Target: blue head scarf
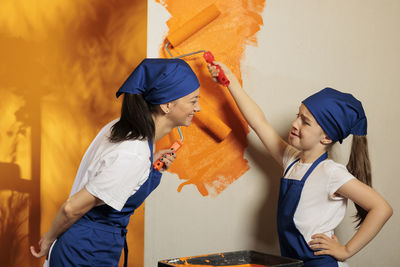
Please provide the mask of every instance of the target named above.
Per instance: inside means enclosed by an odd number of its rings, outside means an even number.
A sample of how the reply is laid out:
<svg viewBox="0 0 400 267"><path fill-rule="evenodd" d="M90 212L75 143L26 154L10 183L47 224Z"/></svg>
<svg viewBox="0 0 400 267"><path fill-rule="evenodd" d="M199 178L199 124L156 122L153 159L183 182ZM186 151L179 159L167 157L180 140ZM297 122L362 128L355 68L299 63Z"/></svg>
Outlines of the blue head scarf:
<svg viewBox="0 0 400 267"><path fill-rule="evenodd" d="M326 88L307 98L302 102L313 115L321 127L333 142L337 141L341 142L350 134L363 136L367 134L367 120L361 102L354 97L353 95L341 92L331 88Z"/></svg>
<svg viewBox="0 0 400 267"><path fill-rule="evenodd" d="M155 59L144 59L136 68L115 94L118 98L122 93L141 94L148 103L153 104L164 104L190 94L200 86L199 82L195 74L188 64L184 60L178 59L165 59L159 58Z"/></svg>

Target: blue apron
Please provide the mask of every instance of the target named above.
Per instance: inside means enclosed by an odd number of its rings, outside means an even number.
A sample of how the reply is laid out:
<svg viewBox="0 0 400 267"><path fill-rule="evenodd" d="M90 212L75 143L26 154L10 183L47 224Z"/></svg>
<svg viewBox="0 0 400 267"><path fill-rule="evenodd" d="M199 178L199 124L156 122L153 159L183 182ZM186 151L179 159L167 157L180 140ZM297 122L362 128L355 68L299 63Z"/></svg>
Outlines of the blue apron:
<svg viewBox="0 0 400 267"><path fill-rule="evenodd" d="M284 178L288 171L299 159L298 159L288 166L280 182L280 191L279 195L277 220L279 241L282 256L299 259L303 261L305 267L318 267L322 266L327 267L338 267L337 261L333 256L325 255L315 256L314 251L308 244L301 233L296 227L294 221L294 217L300 198L304 185L308 177L318 164L327 158L327 153L325 153L316 160L307 171L301 180L288 179Z"/></svg>
<svg viewBox="0 0 400 267"><path fill-rule="evenodd" d="M150 193L159 185L162 174L151 167L149 177L143 185L138 190L135 194L129 197L122 210L118 211L107 205L103 205L95 207L88 212L58 238L51 252L50 259L50 266L55 267L73 266L108 267L118 267L118 263L124 247L124 266L127 267L127 254L128 252L126 240L127 227L131 215L143 202ZM153 162L153 144L149 140L149 146L151 154L151 162Z"/></svg>

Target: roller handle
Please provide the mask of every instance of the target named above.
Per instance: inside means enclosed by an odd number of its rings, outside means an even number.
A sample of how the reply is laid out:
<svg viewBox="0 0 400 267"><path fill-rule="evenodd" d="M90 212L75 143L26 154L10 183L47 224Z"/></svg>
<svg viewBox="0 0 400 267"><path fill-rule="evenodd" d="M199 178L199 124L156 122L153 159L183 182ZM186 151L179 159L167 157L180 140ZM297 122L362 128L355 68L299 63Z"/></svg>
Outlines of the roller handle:
<svg viewBox="0 0 400 267"><path fill-rule="evenodd" d="M220 83L224 86L228 86L230 83L229 79L226 76L220 66L214 64L212 63L216 60L215 59L213 55L210 51L208 51L204 53L203 56L207 63L208 63L214 66L219 70L219 74L217 78Z"/></svg>
<svg viewBox="0 0 400 267"><path fill-rule="evenodd" d="M179 140L175 140L177 141L175 142L171 145L170 149L173 149L175 152L179 150L183 144L184 143ZM164 166L164 162L163 162L159 159L153 164L153 168L158 171L162 169Z"/></svg>

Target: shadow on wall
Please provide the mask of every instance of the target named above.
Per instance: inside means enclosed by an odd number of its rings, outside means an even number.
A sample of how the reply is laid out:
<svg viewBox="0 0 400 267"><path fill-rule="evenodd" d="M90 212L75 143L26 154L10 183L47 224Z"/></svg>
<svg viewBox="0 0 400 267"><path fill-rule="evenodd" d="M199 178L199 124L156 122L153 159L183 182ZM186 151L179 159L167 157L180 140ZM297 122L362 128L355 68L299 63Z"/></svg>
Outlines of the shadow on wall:
<svg viewBox="0 0 400 267"><path fill-rule="evenodd" d="M40 238L40 216L41 212L40 201L40 169L41 147L40 101L38 96L34 97L26 97L31 100L26 102L15 113L16 121L12 122L12 127L6 133L11 141L9 156L12 162L0 162L0 240L1 252L0 262L6 266L26 266L28 261L30 266L36 266L37 262L34 262L32 258L26 257L27 251L21 251L26 250L27 246L26 242L32 243L37 242ZM30 151L30 156L25 155L29 159L30 179L24 179L21 174L21 167L17 163L22 163L19 158L21 149L20 141L24 139L29 139L30 147L25 150Z"/></svg>
<svg viewBox="0 0 400 267"><path fill-rule="evenodd" d="M282 168L269 154L265 149L264 146L260 146L260 144L249 141L247 152L249 157L249 161L253 162L262 172L267 182L264 193L265 197L259 208L256 216L258 216L256 221L257 223L254 227L254 232L255 242L253 246L255 250L266 253L279 255L280 253L277 231L276 218L278 198L279 194L280 178L282 175Z"/></svg>
<svg viewBox="0 0 400 267"><path fill-rule="evenodd" d="M20 256L26 253L27 241L28 234L27 233L26 224L28 220L27 215L27 210L28 198L27 194L20 193L13 191L3 191L0 195L0 258L1 266L33 266L25 261L28 259ZM8 175L2 172L2 179L4 179L3 174Z"/></svg>
<svg viewBox="0 0 400 267"><path fill-rule="evenodd" d="M0 265L9 267L16 266L39 266L44 259L36 260L30 255L28 245L37 243L40 238L40 231L47 231L58 208L67 197L79 163L85 150L96 133L102 125L118 116L120 108L115 100L114 93L124 79L146 55L146 12L147 2L138 0L119 0L115 1L99 0L80 1L76 0L64 0L58 1L44 0L39 3L28 0L1 2L0 9L6 16L0 16L0 120L0 180L1 236ZM128 242L132 243L130 256L130 266L143 266L143 223L139 221L135 226L137 232L128 230ZM17 207L30 205L22 211ZM16 258L18 262L5 263ZM27 128L22 133L19 126ZM23 251L16 248L18 242ZM40 195L44 201L40 202Z"/></svg>

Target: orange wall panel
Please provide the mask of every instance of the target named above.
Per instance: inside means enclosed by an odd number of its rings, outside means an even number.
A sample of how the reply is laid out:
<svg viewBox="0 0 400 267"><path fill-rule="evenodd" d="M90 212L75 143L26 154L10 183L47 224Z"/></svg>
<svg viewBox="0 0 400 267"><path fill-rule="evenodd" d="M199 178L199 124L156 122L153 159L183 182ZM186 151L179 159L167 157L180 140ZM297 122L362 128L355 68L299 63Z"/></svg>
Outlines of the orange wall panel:
<svg viewBox="0 0 400 267"><path fill-rule="evenodd" d="M7 244L19 236L23 239L17 248L8 253L0 253L0 263L13 259L17 261L7 266L39 266L43 260L33 260L28 250L28 244L39 241L40 235L47 231L58 209L67 198L82 156L99 129L106 123L119 115L120 103L115 98L115 92L132 70L146 55L146 38L147 2L139 0L119 0L115 1L101 0L78 1L74 0L5 0L0 2L0 113L0 203L1 209L11 216L20 216L21 228L14 230L8 228L0 233L0 244ZM130 266L143 266L144 211L143 207L136 212L128 229L129 257ZM29 207L18 213L7 204L12 192L24 191L28 197ZM9 224L4 220L0 220L2 230Z"/></svg>

